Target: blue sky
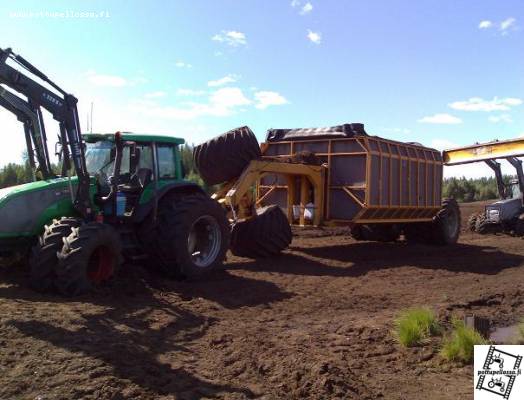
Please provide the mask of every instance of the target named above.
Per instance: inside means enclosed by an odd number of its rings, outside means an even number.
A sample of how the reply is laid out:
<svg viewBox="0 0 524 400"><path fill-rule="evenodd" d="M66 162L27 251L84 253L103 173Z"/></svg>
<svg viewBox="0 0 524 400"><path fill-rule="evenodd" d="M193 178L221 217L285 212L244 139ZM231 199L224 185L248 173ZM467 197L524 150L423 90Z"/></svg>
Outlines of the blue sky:
<svg viewBox="0 0 524 400"><path fill-rule="evenodd" d="M313 1L297 0L267 1L104 1L74 2L58 1L21 1L0 3L1 47L10 47L39 67L64 88L78 97L82 123L85 130L90 104L94 102L93 127L95 131L127 130L178 135L193 144L240 125L249 125L262 141L268 128L325 126L349 122L364 122L368 133L399 140L414 141L440 148L524 135L524 3L520 0L451 0ZM0 162L16 161L24 146L22 128L7 111L0 110L1 130L11 132L2 139L10 144L0 149ZM475 166L449 168L449 174L470 176L490 174L489 170Z"/></svg>

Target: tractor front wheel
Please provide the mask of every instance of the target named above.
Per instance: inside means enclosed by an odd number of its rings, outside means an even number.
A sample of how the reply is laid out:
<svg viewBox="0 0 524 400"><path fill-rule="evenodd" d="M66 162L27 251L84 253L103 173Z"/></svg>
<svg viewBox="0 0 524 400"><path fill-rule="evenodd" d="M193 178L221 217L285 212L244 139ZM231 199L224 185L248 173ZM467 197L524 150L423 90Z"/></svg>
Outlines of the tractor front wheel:
<svg viewBox="0 0 524 400"><path fill-rule="evenodd" d="M121 254L122 248L119 235L113 227L97 222L90 222L73 229L71 234L64 241L64 245L58 256L59 261L55 269L56 277L55 285L60 293L67 296L76 296L87 292L112 278L120 266L122 258Z"/></svg>
<svg viewBox="0 0 524 400"><path fill-rule="evenodd" d="M71 217L63 217L59 220L55 219L51 224L44 226L44 231L38 238L38 242L33 247L29 256L30 276L30 285L34 290L42 292L51 289L54 283L55 277L55 268L58 261L57 254L63 247L63 239L71 234L73 228L80 226L81 222L79 219Z"/></svg>

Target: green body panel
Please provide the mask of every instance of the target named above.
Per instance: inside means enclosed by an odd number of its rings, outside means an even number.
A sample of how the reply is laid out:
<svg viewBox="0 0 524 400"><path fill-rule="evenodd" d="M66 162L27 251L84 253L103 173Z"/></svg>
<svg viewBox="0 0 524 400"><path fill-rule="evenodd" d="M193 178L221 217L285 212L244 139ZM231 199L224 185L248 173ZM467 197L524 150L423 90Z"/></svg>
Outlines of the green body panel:
<svg viewBox="0 0 524 400"><path fill-rule="evenodd" d="M28 237L40 234L43 230L44 225L56 218L63 216L73 216L77 215L72 203L70 185L75 195L78 180L74 176L69 183L69 178L58 178L42 181L38 181L21 185L0 189L0 238ZM96 191L95 179L93 177L90 189L90 195L92 202ZM96 212L98 207L93 205Z"/></svg>
<svg viewBox="0 0 524 400"><path fill-rule="evenodd" d="M73 216L78 215L72 204L71 186L73 197L76 192L78 181L77 177L70 178L58 178L33 182L21 185L0 189L0 240L4 239L9 240L32 237L40 234L46 224L50 223L53 219L65 216ZM185 143L184 139L167 136L122 132L122 140L140 143L164 143L173 144L176 167L176 179L160 179L156 184L157 191L171 184L184 183L182 171L182 165L180 151L178 145ZM143 205L151 201L155 194L155 182L150 182L143 191L138 204ZM86 142L96 142L104 140L114 141L114 133L109 134L84 134L83 136ZM94 199L97 189L96 178L91 177L90 196L95 213L100 210L94 203Z"/></svg>
<svg viewBox="0 0 524 400"><path fill-rule="evenodd" d="M184 139L170 136L143 134L127 132L122 132L121 135L122 139L126 141L143 142L147 142L149 143L154 142L161 143L182 144L186 143ZM95 142L103 140L114 141L114 133L89 133L87 134L83 134L83 138L84 138L86 142Z"/></svg>
<svg viewBox="0 0 524 400"><path fill-rule="evenodd" d="M155 186L154 182L150 182L144 189L139 200L139 204L142 205L147 203L153 199L155 191ZM182 180L168 179L162 179L157 182L157 190L159 191L166 186L175 183L182 183L187 181Z"/></svg>

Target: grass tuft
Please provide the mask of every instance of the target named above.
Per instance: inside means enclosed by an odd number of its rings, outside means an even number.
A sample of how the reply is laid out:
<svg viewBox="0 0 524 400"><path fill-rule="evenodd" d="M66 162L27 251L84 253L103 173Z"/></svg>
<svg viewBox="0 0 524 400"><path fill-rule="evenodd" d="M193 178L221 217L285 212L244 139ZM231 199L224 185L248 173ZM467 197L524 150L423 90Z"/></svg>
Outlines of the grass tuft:
<svg viewBox="0 0 524 400"><path fill-rule="evenodd" d="M474 345L484 345L490 343L480 335L477 331L472 328L466 327L463 321L459 320L453 321L454 328L451 334L444 339L441 354L447 361L462 361L469 364L473 359Z"/></svg>
<svg viewBox="0 0 524 400"><path fill-rule="evenodd" d="M524 344L524 321L523 321L517 325L517 344Z"/></svg>
<svg viewBox="0 0 524 400"><path fill-rule="evenodd" d="M415 308L404 311L395 321L396 336L399 342L406 347L411 347L419 345L430 336L434 336L440 333L440 328L433 312L427 308Z"/></svg>

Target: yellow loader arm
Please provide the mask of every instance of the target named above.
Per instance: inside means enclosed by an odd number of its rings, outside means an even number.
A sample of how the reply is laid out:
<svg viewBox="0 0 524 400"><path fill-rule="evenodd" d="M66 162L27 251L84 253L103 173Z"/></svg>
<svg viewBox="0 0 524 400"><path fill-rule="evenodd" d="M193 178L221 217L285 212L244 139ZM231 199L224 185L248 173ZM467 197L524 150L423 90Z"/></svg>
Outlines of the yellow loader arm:
<svg viewBox="0 0 524 400"><path fill-rule="evenodd" d="M481 143L443 151L443 159L445 165L456 165L503 158L524 156L524 138L518 138L514 139L501 141L496 141L485 143Z"/></svg>

